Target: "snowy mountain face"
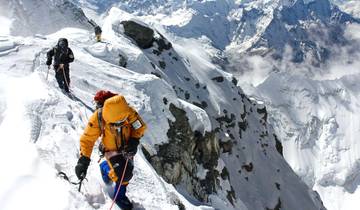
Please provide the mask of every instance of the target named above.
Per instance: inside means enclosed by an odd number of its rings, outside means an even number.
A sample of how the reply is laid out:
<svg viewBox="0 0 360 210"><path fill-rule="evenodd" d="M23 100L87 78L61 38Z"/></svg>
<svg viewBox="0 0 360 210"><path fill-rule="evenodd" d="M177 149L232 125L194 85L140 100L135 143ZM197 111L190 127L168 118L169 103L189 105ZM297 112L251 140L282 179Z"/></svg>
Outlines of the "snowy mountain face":
<svg viewBox="0 0 360 210"><path fill-rule="evenodd" d="M137 16L116 8L111 8L104 19L103 32L104 42L94 43L93 32L82 29L66 28L48 36L18 37L9 34L1 36L0 47L1 82L0 89L1 132L4 138L14 140L6 142L4 148L15 148L20 144L24 145L19 152L27 157L2 162L5 167L19 173L13 174L2 173L0 180L1 209L48 209L50 204L54 209L108 209L111 203L106 193L106 188L101 180L97 163L98 155L94 152L83 191L79 194L76 188L56 176L60 170L72 175L78 156L79 137L86 123L93 94L100 89L107 89L124 94L128 102L137 109L149 126L149 130L142 140L142 149L135 158L135 178L129 186L129 196L137 209L280 209L324 209L319 196L305 185L281 156L281 144L268 122L268 113L266 107L245 95L233 77L212 63L201 42L193 39L170 39L166 27L157 29L144 23L149 17ZM54 46L59 37L67 37L77 60L71 64L71 88L77 99L72 99L62 94L57 88L52 69L48 74L44 63L46 50ZM36 189L37 196L45 198L53 190L62 201L51 199L47 202L18 202L17 198L32 198L32 189ZM138 30L149 30L151 45L142 45L132 32ZM26 14L36 14L33 6L23 4L23 10L10 17L20 17ZM31 29L33 22L22 22L26 19L17 18L23 24L12 24L7 31L16 34L17 26L25 25ZM128 62L127 68L118 67L120 53L127 56ZM1 160L7 160L11 151L1 152ZM226 4L216 1L222 10ZM44 34L49 32L47 28L42 28ZM48 19L57 25L56 19ZM216 7L208 7L212 12ZM157 21L156 17L149 22Z"/></svg>
<svg viewBox="0 0 360 210"><path fill-rule="evenodd" d="M65 27L75 27L88 29L92 27L87 23L88 20L82 10L69 1L67 0L0 0L1 8L1 15L11 20L13 25L10 29L11 33L15 35L21 35L25 36L32 35L39 33L46 34L53 33Z"/></svg>
<svg viewBox="0 0 360 210"><path fill-rule="evenodd" d="M191 4L172 13L165 10L164 15L148 15L145 21L155 25L159 23L164 27L160 30L168 30L183 37L196 39L203 44L203 49L213 57L219 56L218 51L225 47L229 71L238 77L238 84L251 94L265 103L269 114L268 118L278 138L282 141L284 148L284 157L297 173L308 185L319 192L327 209L356 209L359 197L357 176L358 147L354 137L357 136L359 116L356 112L359 101L357 84L359 53L357 49L359 45L358 20L348 15L326 1L243 1L226 4L226 7L206 7L197 11ZM213 20L221 20L223 29L214 36ZM214 10L210 15L206 12L213 9L219 13L229 18L214 18ZM202 5L222 5L221 1L203 1ZM175 21L174 14L183 17L182 21ZM224 61L218 64L226 65L226 59L220 56ZM221 34L226 30L232 32ZM206 28L202 24L213 27ZM214 50L214 46L219 50Z"/></svg>
<svg viewBox="0 0 360 210"><path fill-rule="evenodd" d="M273 208L280 205L295 209L298 205L293 203L286 192L289 188L279 189L281 185L288 186L295 185L306 191L296 177L283 177L281 171L291 174L291 170L284 165L277 165L283 160L276 149L276 139L271 130L266 124L266 111L262 105L248 99L236 85L236 81L232 77L214 66L205 58L197 57L198 50L195 43L182 42L177 44L171 43L162 35L155 31L153 45L149 48L144 45L141 56L143 60L147 60L140 69L144 72L156 75L168 84L180 100L181 104L168 97L163 97L161 100L168 111L174 117L168 118L169 129L161 132L157 129L151 140L145 144L145 154L156 170L167 181L175 185L181 191L204 202L209 202L214 206L221 209L244 209ZM118 9L112 9L104 22L104 27L109 40L117 40L121 34L130 34L129 24L119 21L134 17ZM317 200L316 195L311 194L303 198L310 205L306 208L321 208L321 204ZM261 182L261 176L270 173L283 178L275 178L269 182ZM259 193L259 189L266 194L271 196L261 199L255 203L251 201L251 197L262 197L263 193ZM261 163L267 159L274 160L265 166ZM131 37L138 44L137 37ZM140 71L130 66L129 69ZM163 133L161 139L158 133ZM249 148L256 148L256 152ZM246 194L242 193L245 188ZM238 103L238 107L233 105Z"/></svg>
<svg viewBox="0 0 360 210"><path fill-rule="evenodd" d="M356 0L347 0L349 1L343 0L333 0L332 2L339 6L341 9L342 10L354 16L355 17L359 18L360 16L360 2Z"/></svg>
<svg viewBox="0 0 360 210"><path fill-rule="evenodd" d="M291 50L290 56L292 62L299 63L306 61L316 66L328 60L337 48L350 44L344 37L344 30L347 23L360 23L360 21L343 12L333 5L327 0L319 0L306 3L302 0L298 0L290 4L284 4L275 8L271 14L262 9L254 7L243 10L243 14L238 24L233 41L229 50L230 55L246 50L245 56L249 54L257 54L263 56L269 54L272 58L281 60L288 55L287 49Z"/></svg>
<svg viewBox="0 0 360 210"><path fill-rule="evenodd" d="M45 197L52 185L64 201L38 202L31 209L47 209L50 204L56 209L108 209L111 202L102 183L96 162L98 155L94 153L83 193L55 176L61 170L71 175L78 156L78 139L86 123L93 94L99 89L107 89L124 94L129 103L137 109L149 126L149 130L142 140L142 147L135 159L135 176L129 187L129 196L137 209L308 209L356 209L359 198L358 183L358 148L355 136L359 130L359 116L356 112L359 102L357 48L360 38L356 32L358 20L342 12L326 0L312 1L234 1L230 0L192 1L96 1L92 0L40 1L2 1L0 20L6 25L0 32L1 79L0 92L0 130L6 139L16 139L6 145L13 149L18 144L25 144L23 153L30 157L24 162L28 167L20 171L10 162L4 163L4 167L19 171L18 176L2 174L0 180L0 209L25 209L24 205L16 201L16 197L27 197L36 185L37 193ZM71 66L71 79L72 91L81 101L74 101L63 95L56 86L52 70L46 82L45 52L61 37L67 37L77 59ZM93 30L88 31L87 20L80 8L102 23L104 42L93 43ZM119 54L129 59L126 68L119 67ZM331 61L334 54L348 62L340 63ZM16 37L12 35L32 35L37 33L48 34L31 37ZM221 69L219 65L226 66L237 78ZM21 159L14 158L14 165L24 165ZM10 152L3 152L1 158L5 161ZM30 84L34 84L34 92L27 89ZM16 193L8 193L21 185ZM43 14L49 14L49 18L44 21ZM68 28L57 31L64 27L78 27L83 29ZM22 84L20 89L12 84ZM11 96L21 96L22 100ZM334 48L340 49L336 54Z"/></svg>
<svg viewBox="0 0 360 210"><path fill-rule="evenodd" d="M112 1L105 3L89 1L79 1L78 4L88 8L92 7L97 8L97 12L103 15L104 9L115 5L125 11L142 16L151 16L148 21L156 20L154 24L160 23L169 31L181 37L201 39L217 49L222 50L226 49L224 52L231 60L234 56L236 60L247 55L270 55L276 59L288 59L288 51L291 51L291 61L300 63L306 61L312 65L317 66L329 59L332 54L336 54L336 48L346 45L350 45L344 37L344 30L347 23L358 22L359 20L339 10L337 6L331 5L328 0L314 1L265 1L261 0L253 1L176 1L135 1L130 1L117 3Z"/></svg>
<svg viewBox="0 0 360 210"><path fill-rule="evenodd" d="M262 36L258 50L252 49L254 55L229 57L230 64L236 69L233 73L238 75L239 83L247 93L251 94L265 103L268 110L270 123L274 128L278 138L282 140L284 151L284 157L300 177L310 186L320 194L325 206L329 209L357 209L359 196L358 185L358 171L357 167L359 158L358 145L355 139L359 130L359 116L356 111L359 103L359 91L357 83L359 75L358 51L359 41L359 28L358 21L341 12L335 7L328 4L321 4L325 7L314 7L315 3L324 3L324 1L316 1L312 4L301 4L297 4L279 11L280 16L277 20L271 23L264 34L270 36ZM283 39L295 45L285 47L282 56L276 57L277 61L268 55L258 56L259 53L268 53L268 42L282 49ZM305 20L299 21L304 26L291 28L293 13L297 17L307 14ZM329 8L316 12L306 12L301 8ZM340 22L345 19L350 20L345 24ZM304 59L294 60L297 55ZM303 62L294 64L295 60ZM284 33L274 33L278 30ZM288 26L292 30L286 30Z"/></svg>

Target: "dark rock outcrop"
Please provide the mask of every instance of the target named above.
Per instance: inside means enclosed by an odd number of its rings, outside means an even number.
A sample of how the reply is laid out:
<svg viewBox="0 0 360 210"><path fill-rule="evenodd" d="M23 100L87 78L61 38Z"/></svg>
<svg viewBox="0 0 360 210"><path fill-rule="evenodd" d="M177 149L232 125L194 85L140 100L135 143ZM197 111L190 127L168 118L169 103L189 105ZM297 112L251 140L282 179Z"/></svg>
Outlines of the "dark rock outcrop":
<svg viewBox="0 0 360 210"><path fill-rule="evenodd" d="M151 47L153 43L154 39L154 31L150 28L133 21L129 20L131 21L122 21L121 23L124 27L125 32L124 33L135 41L137 45L143 49L146 49Z"/></svg>
<svg viewBox="0 0 360 210"><path fill-rule="evenodd" d="M220 176L220 172L216 170L217 163L219 156L219 145L214 133L207 133L204 135L197 131L193 131L190 126L189 121L184 110L177 108L174 104L170 104L169 108L176 120L173 122L169 120L170 129L169 129L167 134L169 139L169 143L158 145L158 151L157 155L151 157L148 152L144 151L145 156L155 169L167 182L175 185L180 184L185 184L188 192L201 201L207 201L207 196L216 191L216 187L218 183L218 177ZM196 176L201 169L197 168L200 164L207 172L205 178ZM225 172L222 172L224 177Z"/></svg>

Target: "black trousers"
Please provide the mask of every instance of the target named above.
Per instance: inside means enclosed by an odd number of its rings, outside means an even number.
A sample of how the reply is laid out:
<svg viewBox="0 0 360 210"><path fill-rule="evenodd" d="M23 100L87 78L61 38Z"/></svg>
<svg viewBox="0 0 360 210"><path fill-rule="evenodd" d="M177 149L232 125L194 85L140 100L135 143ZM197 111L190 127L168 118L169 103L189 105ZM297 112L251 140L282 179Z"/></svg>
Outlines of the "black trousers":
<svg viewBox="0 0 360 210"><path fill-rule="evenodd" d="M54 65L55 73L55 77L58 83L60 89L62 89L66 91L67 92L69 92L70 82L69 70L69 66L67 65L64 66L64 69L60 69L58 65L56 65L55 67Z"/></svg>
<svg viewBox="0 0 360 210"><path fill-rule="evenodd" d="M114 170L116 175L118 178L118 182L120 182L124 169L126 163L126 159L120 154L110 158L109 160ZM129 158L128 163L125 172L123 182L127 182L130 181L133 176L133 168L134 170L133 160Z"/></svg>

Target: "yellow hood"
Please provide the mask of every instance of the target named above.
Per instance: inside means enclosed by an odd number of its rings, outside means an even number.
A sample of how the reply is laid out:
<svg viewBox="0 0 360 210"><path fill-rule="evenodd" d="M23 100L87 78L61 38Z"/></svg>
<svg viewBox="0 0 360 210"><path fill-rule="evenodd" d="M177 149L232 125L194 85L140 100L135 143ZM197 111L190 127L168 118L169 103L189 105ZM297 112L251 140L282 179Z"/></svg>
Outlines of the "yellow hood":
<svg viewBox="0 0 360 210"><path fill-rule="evenodd" d="M103 107L103 118L106 123L112 123L125 120L129 115L131 112L131 110L124 97L120 95L116 95L106 100Z"/></svg>

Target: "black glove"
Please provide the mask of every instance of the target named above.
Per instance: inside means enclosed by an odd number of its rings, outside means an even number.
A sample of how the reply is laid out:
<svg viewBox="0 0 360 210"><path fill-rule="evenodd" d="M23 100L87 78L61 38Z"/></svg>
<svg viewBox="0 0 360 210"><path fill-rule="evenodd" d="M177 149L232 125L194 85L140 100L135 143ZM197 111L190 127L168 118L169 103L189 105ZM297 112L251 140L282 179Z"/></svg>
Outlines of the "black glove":
<svg viewBox="0 0 360 210"><path fill-rule="evenodd" d="M87 170L90 163L90 158L89 158L85 156L81 156L78 161L77 166L76 164L75 171L76 175L78 178L79 179L84 179L86 175Z"/></svg>
<svg viewBox="0 0 360 210"><path fill-rule="evenodd" d="M128 141L127 145L125 145L125 155L127 158L131 158L135 155L137 151L137 147L139 144L139 140L138 138L134 138L130 137Z"/></svg>
<svg viewBox="0 0 360 210"><path fill-rule="evenodd" d="M49 60L47 60L46 63L47 66L50 66L52 62Z"/></svg>

